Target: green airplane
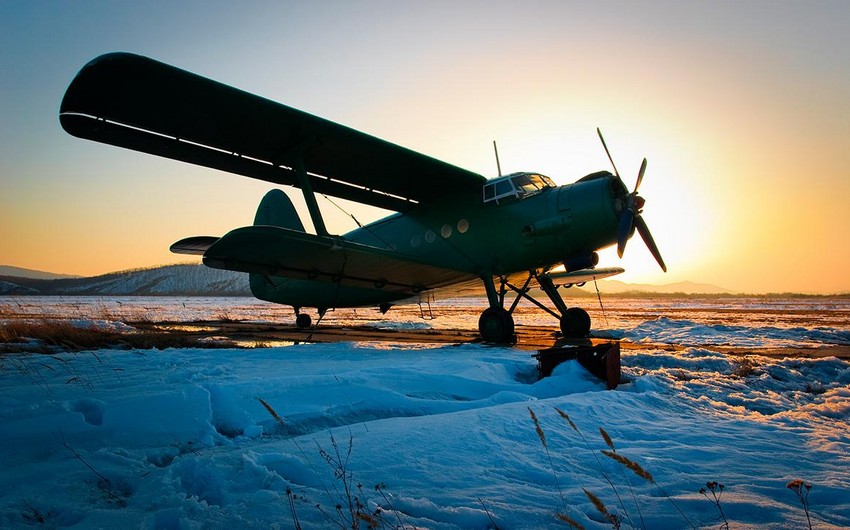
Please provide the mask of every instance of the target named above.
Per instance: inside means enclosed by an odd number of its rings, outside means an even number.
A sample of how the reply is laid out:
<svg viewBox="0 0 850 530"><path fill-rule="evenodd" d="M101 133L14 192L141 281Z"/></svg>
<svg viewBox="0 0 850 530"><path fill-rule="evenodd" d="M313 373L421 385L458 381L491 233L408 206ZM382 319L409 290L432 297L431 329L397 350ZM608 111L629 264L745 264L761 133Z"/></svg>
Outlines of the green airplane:
<svg viewBox="0 0 850 530"><path fill-rule="evenodd" d="M294 306L298 327L310 327L311 319L303 308L316 308L320 316L331 308L376 306L385 313L393 304L416 299L432 291L484 286L490 306L479 317L479 332L485 341L503 343L514 339L513 311L523 297L557 317L564 337L587 337L592 324L586 310L567 306L557 289L622 273L622 267L598 268L596 250L617 244L619 257L636 229L663 270L667 268L641 214L644 201L637 193L646 168L645 158L631 193L619 175L600 132L599 136L615 171L592 173L569 185L557 186L548 177L535 173L516 173L491 179L338 124L145 57L126 53L109 53L87 63L69 85L60 107L60 124L71 135L301 189L316 233L307 233L290 199L280 189L271 190L261 201L252 226L238 228L220 237L196 236L173 243L172 252L202 256L206 266L249 273L252 293L259 299ZM315 194L330 195L394 211L392 215L342 235L328 233ZM554 311L528 295L533 281L549 297ZM506 309L507 291L517 293ZM564 272L552 271L563 264Z"/></svg>

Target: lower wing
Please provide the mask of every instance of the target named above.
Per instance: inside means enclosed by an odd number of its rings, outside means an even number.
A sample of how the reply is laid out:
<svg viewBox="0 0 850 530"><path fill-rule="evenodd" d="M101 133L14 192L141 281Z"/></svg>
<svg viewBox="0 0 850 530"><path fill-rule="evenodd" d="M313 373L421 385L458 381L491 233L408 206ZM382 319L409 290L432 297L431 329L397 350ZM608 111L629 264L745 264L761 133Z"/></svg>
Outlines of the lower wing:
<svg viewBox="0 0 850 530"><path fill-rule="evenodd" d="M585 269L569 272L558 272L549 274L555 283L559 285L565 285L569 286L583 284L589 281L593 281L613 276L625 272L625 269L618 267L609 267L607 268L601 268Z"/></svg>
<svg viewBox="0 0 850 530"><path fill-rule="evenodd" d="M399 253L334 237L325 237L273 226L249 226L236 229L220 238L202 236L184 239L172 245L171 250L177 253L203 255L203 263L209 267L271 276L340 284L401 293L413 294L479 278L476 274L417 262Z"/></svg>

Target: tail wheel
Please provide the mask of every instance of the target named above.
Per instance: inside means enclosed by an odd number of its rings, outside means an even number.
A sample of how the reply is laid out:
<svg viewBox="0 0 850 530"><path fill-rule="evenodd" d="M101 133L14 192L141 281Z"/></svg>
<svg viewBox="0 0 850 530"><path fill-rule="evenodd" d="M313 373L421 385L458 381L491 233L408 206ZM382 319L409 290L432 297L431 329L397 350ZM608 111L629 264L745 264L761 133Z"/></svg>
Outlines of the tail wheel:
<svg viewBox="0 0 850 530"><path fill-rule="evenodd" d="M508 343L514 338L514 322L510 313L502 307L490 307L483 312L479 319L479 332L484 341L496 343Z"/></svg>
<svg viewBox="0 0 850 530"><path fill-rule="evenodd" d="M589 333L591 326L591 320L588 313L584 310L577 307L568 309L560 320L560 328L565 338L579 338L586 337Z"/></svg>
<svg viewBox="0 0 850 530"><path fill-rule="evenodd" d="M296 318L296 326L301 329L309 328L311 324L311 318L309 314L303 313L299 313Z"/></svg>

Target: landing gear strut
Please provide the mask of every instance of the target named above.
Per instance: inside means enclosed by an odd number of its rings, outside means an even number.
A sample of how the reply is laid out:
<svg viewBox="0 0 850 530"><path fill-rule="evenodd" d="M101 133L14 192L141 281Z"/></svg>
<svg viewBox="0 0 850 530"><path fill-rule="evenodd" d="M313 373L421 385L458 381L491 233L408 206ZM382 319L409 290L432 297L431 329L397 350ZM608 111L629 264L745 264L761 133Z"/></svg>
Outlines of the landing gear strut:
<svg viewBox="0 0 850 530"><path fill-rule="evenodd" d="M532 270L521 289L510 284L505 276L499 278L500 283L498 292L492 275L482 277L490 306L479 317L479 332L484 341L496 343L508 343L515 340L515 327L512 314L521 298L525 298L558 319L562 335L566 338L582 338L588 336L591 326L591 320L586 310L576 307L568 308L549 274L540 274ZM531 279L535 279L557 310L557 313L528 295ZM518 294L508 310L504 308L505 296L508 288Z"/></svg>
<svg viewBox="0 0 850 530"><path fill-rule="evenodd" d="M565 338L577 338L586 337L589 333L591 326L591 319L586 311L578 307L568 308L562 298L549 274L531 275L536 277L541 288L547 295L560 314L559 322L562 333ZM524 294L522 296L528 296Z"/></svg>

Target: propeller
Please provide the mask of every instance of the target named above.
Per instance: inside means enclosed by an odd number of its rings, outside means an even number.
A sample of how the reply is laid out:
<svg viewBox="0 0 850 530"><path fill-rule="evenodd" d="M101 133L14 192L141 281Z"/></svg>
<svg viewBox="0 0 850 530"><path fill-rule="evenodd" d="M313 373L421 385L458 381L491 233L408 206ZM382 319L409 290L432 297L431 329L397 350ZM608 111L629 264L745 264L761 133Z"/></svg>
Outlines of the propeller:
<svg viewBox="0 0 850 530"><path fill-rule="evenodd" d="M643 180L648 161L644 158L640 167L634 190L626 196L625 207L620 215L617 237L617 248L618 256L622 258L628 239L636 229L646 245L664 272L666 272L667 268L646 223L640 215L642 211L645 201L637 192ZM597 127L597 132L614 170L616 177L622 181L600 129ZM623 188L627 189L624 183Z"/></svg>

